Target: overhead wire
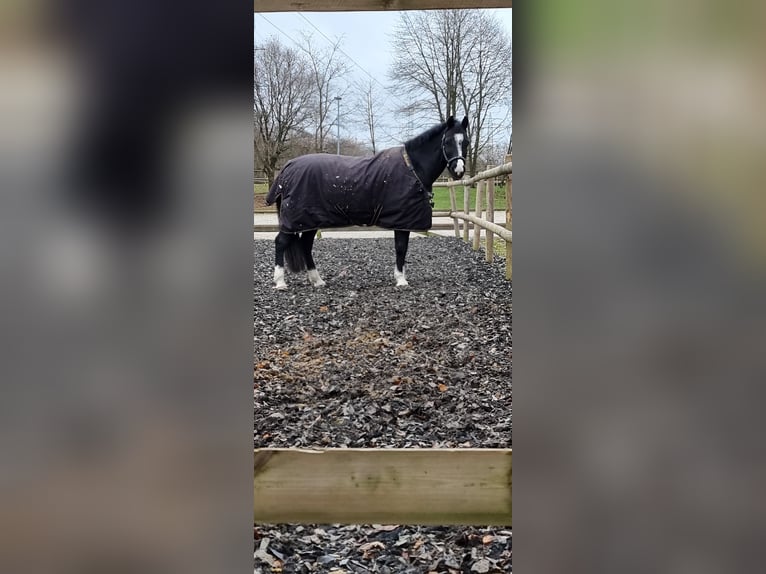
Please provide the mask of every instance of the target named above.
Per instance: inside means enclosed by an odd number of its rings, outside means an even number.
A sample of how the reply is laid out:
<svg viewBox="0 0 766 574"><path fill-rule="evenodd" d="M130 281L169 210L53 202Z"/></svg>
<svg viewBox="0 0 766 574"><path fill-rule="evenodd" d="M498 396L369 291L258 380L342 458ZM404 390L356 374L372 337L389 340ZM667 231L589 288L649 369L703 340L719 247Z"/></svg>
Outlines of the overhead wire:
<svg viewBox="0 0 766 574"><path fill-rule="evenodd" d="M374 76L349 55L338 45L338 50L345 56L375 83L388 92L404 106L401 107L408 107L409 104L405 104L391 88L383 84ZM336 45L330 38L301 12L297 12L298 16L300 17L316 30L317 32L333 45Z"/></svg>
<svg viewBox="0 0 766 574"><path fill-rule="evenodd" d="M400 103L402 108L407 108L410 104L405 104L395 93L392 89L383 84L341 48L338 45L338 51L351 61L357 67L374 82L390 94ZM269 19L262 13L257 14L281 34L287 38L300 49L305 49L303 45ZM335 47L335 42L331 39L302 13L298 12L296 13L318 32L326 41ZM405 139L400 136L394 136L380 125L377 130L393 142L400 143Z"/></svg>
<svg viewBox="0 0 766 574"><path fill-rule="evenodd" d="M391 89L383 84L339 46L337 46L338 51L341 53L374 82L394 97L400 103L402 108L407 108L410 104L405 104ZM301 12L297 12L298 15L311 26L328 42L333 46L336 46L336 42L331 39L319 28ZM401 143L402 138L393 136L379 125L378 127L381 133L393 142Z"/></svg>

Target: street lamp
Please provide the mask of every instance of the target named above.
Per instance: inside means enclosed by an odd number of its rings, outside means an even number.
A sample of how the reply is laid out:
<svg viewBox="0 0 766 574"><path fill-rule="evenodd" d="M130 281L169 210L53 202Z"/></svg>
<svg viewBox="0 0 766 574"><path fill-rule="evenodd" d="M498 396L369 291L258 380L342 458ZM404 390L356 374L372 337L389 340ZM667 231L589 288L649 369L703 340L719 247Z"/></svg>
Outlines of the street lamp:
<svg viewBox="0 0 766 574"><path fill-rule="evenodd" d="M333 99L337 101L337 116L336 120L337 134L337 145L336 154L340 156L340 102L342 98L339 96L335 96Z"/></svg>

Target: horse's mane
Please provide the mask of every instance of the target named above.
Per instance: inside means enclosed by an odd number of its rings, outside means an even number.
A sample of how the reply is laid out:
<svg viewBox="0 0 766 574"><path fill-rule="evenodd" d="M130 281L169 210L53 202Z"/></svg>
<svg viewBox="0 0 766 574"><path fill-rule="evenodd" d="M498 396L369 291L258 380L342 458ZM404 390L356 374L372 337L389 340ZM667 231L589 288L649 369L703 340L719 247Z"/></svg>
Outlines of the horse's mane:
<svg viewBox="0 0 766 574"><path fill-rule="evenodd" d="M446 122L444 122L433 126L424 132L406 141L404 145L408 148L412 146L417 146L439 134L444 130L446 126Z"/></svg>

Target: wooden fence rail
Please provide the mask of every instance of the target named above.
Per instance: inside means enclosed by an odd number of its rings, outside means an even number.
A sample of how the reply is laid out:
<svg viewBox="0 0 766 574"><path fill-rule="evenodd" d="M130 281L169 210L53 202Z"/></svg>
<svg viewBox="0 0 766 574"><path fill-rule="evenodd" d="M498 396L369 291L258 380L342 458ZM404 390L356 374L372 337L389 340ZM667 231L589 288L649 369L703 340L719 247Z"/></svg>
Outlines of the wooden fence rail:
<svg viewBox="0 0 766 574"><path fill-rule="evenodd" d="M506 278L512 280L512 253L511 208L512 196L511 185L512 165L511 156L507 156L508 161L502 165L479 173L472 177L456 181L435 182L432 187L448 187L450 192L450 199L451 211L448 216L454 219L454 232L456 237L460 237L459 220L464 221L462 235L464 241L469 243L469 230L468 223L473 223L473 249L478 250L481 243L481 230L488 232L486 238L486 258L489 263L493 260L494 252L494 234L498 235L505 241L506 251ZM506 191L506 229L494 222L494 190L495 178L506 175L508 183ZM469 186L477 183L477 189L474 215L470 214ZM457 206L455 190L456 186L463 186L463 213L457 212ZM486 219L481 217L484 211L483 202L486 195Z"/></svg>
<svg viewBox="0 0 766 574"><path fill-rule="evenodd" d="M457 220L462 220L476 224L500 236L504 240L510 242L512 241L512 231L505 228L497 224L478 217L473 215L460 213L455 213L449 216Z"/></svg>
<svg viewBox="0 0 766 574"><path fill-rule="evenodd" d="M255 451L254 468L254 518L257 523L286 522L290 523L409 524L464 525L512 525L512 451L507 449L260 449Z"/></svg>

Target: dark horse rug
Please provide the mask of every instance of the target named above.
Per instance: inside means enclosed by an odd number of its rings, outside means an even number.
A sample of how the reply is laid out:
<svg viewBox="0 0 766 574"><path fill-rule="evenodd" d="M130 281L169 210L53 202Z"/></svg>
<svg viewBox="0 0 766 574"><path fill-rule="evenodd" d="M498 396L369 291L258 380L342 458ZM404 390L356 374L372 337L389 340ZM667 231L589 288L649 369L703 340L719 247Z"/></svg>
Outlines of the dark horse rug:
<svg viewBox="0 0 766 574"><path fill-rule="evenodd" d="M289 233L297 233L310 230L354 225L369 226L374 225L389 229L418 231L430 229L432 222L431 188L423 186L413 170L402 146L385 150L371 157L355 157L321 154L311 154L289 160L271 186L266 203L271 204L279 200L280 230Z"/></svg>

